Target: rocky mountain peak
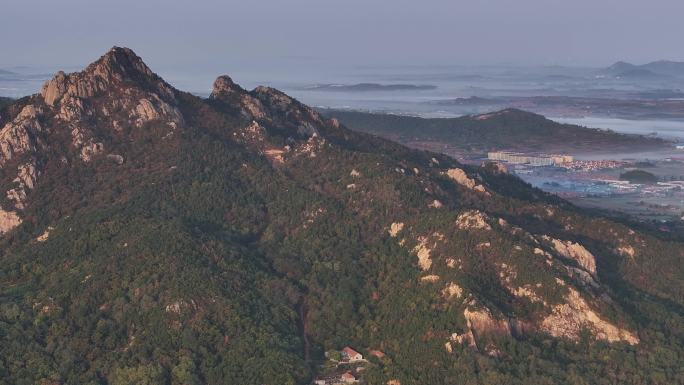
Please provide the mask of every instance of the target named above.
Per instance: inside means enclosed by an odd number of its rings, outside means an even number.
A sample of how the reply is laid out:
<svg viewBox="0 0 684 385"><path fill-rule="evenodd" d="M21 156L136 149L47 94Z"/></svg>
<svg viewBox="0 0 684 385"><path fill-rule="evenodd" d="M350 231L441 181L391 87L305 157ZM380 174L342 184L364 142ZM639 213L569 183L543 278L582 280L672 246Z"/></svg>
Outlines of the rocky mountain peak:
<svg viewBox="0 0 684 385"><path fill-rule="evenodd" d="M42 99L50 109L50 115L69 127L74 133L74 143L84 143L81 133L96 122L103 128L119 132L125 127L141 127L148 122L157 121L164 123L173 129L183 124L183 118L177 106L176 90L158 76L129 48L114 47L96 61L86 67L83 71L67 74L61 71L44 84L41 93Z"/></svg>
<svg viewBox="0 0 684 385"><path fill-rule="evenodd" d="M19 214L27 205L27 198L36 185L45 165L49 161L45 156L55 151L75 161L89 162L94 156L105 156L119 163L123 162L123 156L111 152L117 143L131 140L126 134L151 125L163 130L161 135L170 135L184 125L184 118L178 106L177 91L158 76L129 48L114 47L82 71L67 74L61 70L45 83L40 93L15 106L0 129L0 163L4 179L0 179L0 194L8 198L4 206L8 211L0 207L0 235L21 223ZM70 142L68 147L52 148L62 138L69 136Z"/></svg>
<svg viewBox="0 0 684 385"><path fill-rule="evenodd" d="M232 95L238 93L243 93L246 91L235 83L233 81L229 76L225 75L220 75L215 81L213 85L213 89L210 98L219 98L223 96Z"/></svg>
<svg viewBox="0 0 684 385"><path fill-rule="evenodd" d="M282 133L288 131L292 136L308 138L315 134L320 135L319 129L326 124L317 112L281 91L270 87L260 86L249 92L245 90L237 84L227 75L222 75L215 80L210 98L229 106L238 111L243 118L260 122L272 127L279 127Z"/></svg>
<svg viewBox="0 0 684 385"><path fill-rule="evenodd" d="M127 125L139 127L150 121L159 120L174 128L183 124L183 119L177 107L176 90L157 75L129 48L114 47L96 61L89 65L82 71L69 74L60 71L42 87L41 95L46 105L50 106L57 119L67 124L78 128L86 126L96 120L118 132Z"/></svg>
<svg viewBox="0 0 684 385"><path fill-rule="evenodd" d="M86 70L93 69L93 70L102 69L106 69L131 76L131 78L134 74L143 75L149 77L156 77L156 76L135 52L129 48L114 46L97 61L89 66Z"/></svg>
<svg viewBox="0 0 684 385"><path fill-rule="evenodd" d="M150 69L130 48L113 47L110 51L88 66L84 71L70 74L66 74L62 71L58 72L55 76L44 84L41 94L46 104L54 107L67 96L82 98L87 98L102 94L107 91L115 91L133 87L139 88L153 92L165 99L174 99L175 90L154 73Z"/></svg>

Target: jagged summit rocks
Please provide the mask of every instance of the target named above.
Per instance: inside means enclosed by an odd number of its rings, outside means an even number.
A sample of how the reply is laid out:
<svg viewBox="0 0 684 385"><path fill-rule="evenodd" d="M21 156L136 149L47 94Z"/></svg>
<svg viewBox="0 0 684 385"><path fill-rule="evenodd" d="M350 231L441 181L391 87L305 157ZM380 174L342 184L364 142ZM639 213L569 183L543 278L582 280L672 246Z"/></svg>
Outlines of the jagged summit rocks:
<svg viewBox="0 0 684 385"><path fill-rule="evenodd" d="M112 49L95 62L91 64L82 72L69 74L60 71L50 80L46 82L42 89L41 93L46 104L53 106L57 104L66 96L85 98L92 97L112 87L118 87L125 88L126 82L137 87L142 87L156 93L162 98L174 100L175 90L150 70L140 57L128 48L113 47Z"/></svg>
<svg viewBox="0 0 684 385"><path fill-rule="evenodd" d="M56 117L71 125L76 125L85 118L90 118L91 122L97 120L108 122L114 130L120 130L124 125L131 124L138 127L152 120L162 120L174 129L183 124L183 118L177 107L176 90L151 71L143 61L131 49L114 47L97 61L89 65L84 71L70 74L59 72L42 87L41 95L46 105L59 110ZM88 99L97 99L97 103L83 103ZM117 110L123 113L116 114Z"/></svg>
<svg viewBox="0 0 684 385"><path fill-rule="evenodd" d="M283 92L271 87L260 86L251 91L247 91L238 85L227 75L222 75L215 80L210 99L221 102L234 109L238 110L242 118L257 121L266 126L275 127L285 131L284 134L307 139L312 137L321 135L320 128L324 127L331 128L339 128L339 124L332 120L324 120L318 112L292 98Z"/></svg>
<svg viewBox="0 0 684 385"><path fill-rule="evenodd" d="M236 94L241 94L246 91L238 85L227 75L221 75L214 81L213 86L212 92L210 97L215 99L219 99L226 96Z"/></svg>
<svg viewBox="0 0 684 385"><path fill-rule="evenodd" d="M248 120L261 120L267 118L267 113L261 102L237 84L227 75L220 75L214 82L212 92L210 95L210 99L238 113L241 118Z"/></svg>

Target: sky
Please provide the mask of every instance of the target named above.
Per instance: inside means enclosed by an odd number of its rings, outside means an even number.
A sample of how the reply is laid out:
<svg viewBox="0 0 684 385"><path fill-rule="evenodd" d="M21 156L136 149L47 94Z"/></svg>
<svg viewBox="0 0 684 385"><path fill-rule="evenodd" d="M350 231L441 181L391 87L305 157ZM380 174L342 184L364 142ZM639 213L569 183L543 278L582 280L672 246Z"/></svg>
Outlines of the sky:
<svg viewBox="0 0 684 385"><path fill-rule="evenodd" d="M114 45L131 47L154 69L169 71L214 71L226 68L242 70L294 66L299 64L371 66L394 65L474 65L495 64L605 66L619 60L641 63L659 59L684 60L684 49L682 45L684 0L374 0L107 0L3 0L0 12L1 49L0 68L20 66L80 67L94 60Z"/></svg>

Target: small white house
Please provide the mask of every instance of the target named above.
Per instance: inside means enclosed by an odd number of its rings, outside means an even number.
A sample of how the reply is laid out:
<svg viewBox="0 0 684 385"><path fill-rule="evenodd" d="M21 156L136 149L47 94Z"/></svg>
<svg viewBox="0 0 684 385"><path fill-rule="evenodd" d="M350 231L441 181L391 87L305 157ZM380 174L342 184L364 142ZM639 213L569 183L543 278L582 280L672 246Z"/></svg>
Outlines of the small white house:
<svg viewBox="0 0 684 385"><path fill-rule="evenodd" d="M363 361L363 356L359 353L351 348L347 346L341 351L342 359L349 362L354 362Z"/></svg>

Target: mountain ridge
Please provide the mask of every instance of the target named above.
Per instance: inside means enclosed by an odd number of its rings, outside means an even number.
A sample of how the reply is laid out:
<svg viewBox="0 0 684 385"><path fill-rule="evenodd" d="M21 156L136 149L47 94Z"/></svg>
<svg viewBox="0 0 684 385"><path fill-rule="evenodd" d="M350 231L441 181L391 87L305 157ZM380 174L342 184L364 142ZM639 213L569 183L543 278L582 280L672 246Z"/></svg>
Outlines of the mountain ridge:
<svg viewBox="0 0 684 385"><path fill-rule="evenodd" d="M438 149L446 144L450 149L472 153L508 149L519 151L558 152L580 152L598 148L604 151L613 150L617 152L626 150L663 148L668 143L662 139L633 135L625 135L610 131L558 123L548 119L541 115L515 108L510 108L494 112L451 118L425 118L410 116L342 110L320 110L324 115L337 118L351 129L378 135L409 145ZM478 102L478 100L469 100L468 102Z"/></svg>
<svg viewBox="0 0 684 385"><path fill-rule="evenodd" d="M206 383L305 384L320 374L325 352L351 345L364 352L380 349L386 358L371 361L363 375L367 383L451 383L453 378L472 382L535 383L586 381L600 376L635 384L655 371L677 382L682 318L681 262L684 246L584 212L491 166L467 167L446 156L407 148L371 135L354 132L283 93L265 86L246 92L225 75L216 79L211 97L204 99L176 90L143 68L130 50L116 48L81 73L55 75L39 94L18 100L1 111L0 152L3 228L0 247L4 263L0 270L0 374L11 383ZM565 370L568 361L582 366L588 359L600 362L581 372ZM645 362L635 357L652 353L656 346L670 353ZM545 351L541 368L529 360L532 351ZM532 374L518 376L516 366Z"/></svg>

